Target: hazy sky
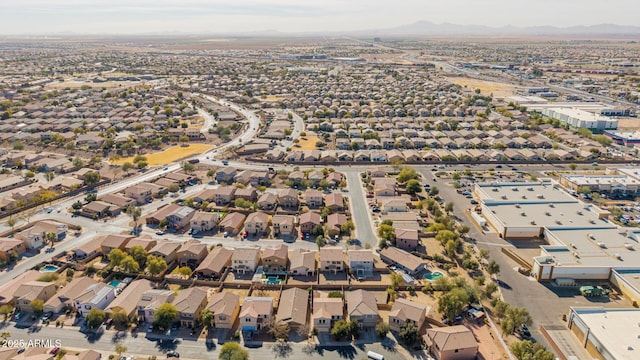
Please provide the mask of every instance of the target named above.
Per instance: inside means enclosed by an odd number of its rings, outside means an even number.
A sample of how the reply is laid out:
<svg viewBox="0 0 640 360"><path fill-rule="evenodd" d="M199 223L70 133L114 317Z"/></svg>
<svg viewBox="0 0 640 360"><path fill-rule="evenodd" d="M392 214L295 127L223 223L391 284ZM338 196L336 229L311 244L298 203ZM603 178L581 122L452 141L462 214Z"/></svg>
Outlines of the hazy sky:
<svg viewBox="0 0 640 360"><path fill-rule="evenodd" d="M82 33L111 33L115 34L134 33L180 32L187 33L218 33L275 30L286 32L357 30L394 27L422 20L438 23L475 24L494 26L512 25L521 26L550 25L564 26L610 23L625 25L640 25L640 0L634 0L280 0L236 0L232 1L214 0L0 0L0 34L51 33L67 32Z"/></svg>

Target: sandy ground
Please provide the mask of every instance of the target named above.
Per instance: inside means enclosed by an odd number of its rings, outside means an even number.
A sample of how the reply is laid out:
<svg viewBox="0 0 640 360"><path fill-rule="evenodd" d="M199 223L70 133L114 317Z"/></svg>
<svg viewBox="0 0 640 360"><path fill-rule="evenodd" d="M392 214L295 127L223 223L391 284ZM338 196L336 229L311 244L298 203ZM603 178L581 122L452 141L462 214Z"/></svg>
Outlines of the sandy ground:
<svg viewBox="0 0 640 360"><path fill-rule="evenodd" d="M453 83L458 84L464 87L465 86L472 90L475 89L480 89L483 95L488 95L492 93L496 97L511 96L516 88L515 86L508 84L487 81L475 79L464 77L446 77L447 80Z"/></svg>
<svg viewBox="0 0 640 360"><path fill-rule="evenodd" d="M636 130L640 129L640 119L636 118L619 118L618 121L618 128L621 129L629 129Z"/></svg>
<svg viewBox="0 0 640 360"><path fill-rule="evenodd" d="M61 82L51 84L47 86L48 88L57 89L71 88L72 89L78 89L85 85L89 86L93 88L117 88L115 87L127 88L133 86L138 86L142 84L141 82L123 81L111 81L94 83L92 82L76 81L71 80L67 81Z"/></svg>
<svg viewBox="0 0 640 360"><path fill-rule="evenodd" d="M149 166L165 165L170 164L183 158L203 153L215 147L214 146L202 144L191 144L187 147L175 146L156 153L146 154L144 155L147 159ZM129 157L127 158L122 158L116 161L113 161L112 164L120 165L126 162L132 162L135 157Z"/></svg>
<svg viewBox="0 0 640 360"><path fill-rule="evenodd" d="M315 150L316 148L316 144L319 140L318 136L314 135L308 135L300 138L300 141L297 147L298 148L302 150Z"/></svg>

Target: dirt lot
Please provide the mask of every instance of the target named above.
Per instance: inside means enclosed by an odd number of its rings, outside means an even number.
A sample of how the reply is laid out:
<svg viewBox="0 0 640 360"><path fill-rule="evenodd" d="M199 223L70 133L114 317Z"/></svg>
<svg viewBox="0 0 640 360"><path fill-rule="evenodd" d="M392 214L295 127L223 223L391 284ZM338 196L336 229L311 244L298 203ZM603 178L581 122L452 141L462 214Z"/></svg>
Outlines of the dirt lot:
<svg viewBox="0 0 640 360"><path fill-rule="evenodd" d="M479 346L478 350L482 357L482 359L508 359L508 357L497 339L498 334L494 334L489 325L481 325L477 323L469 323L465 322L465 324L474 334Z"/></svg>
<svg viewBox="0 0 640 360"><path fill-rule="evenodd" d="M203 153L214 148L214 146L202 144L191 144L187 147L175 146L159 152L144 155L147 159L149 166L167 165L177 161L183 158ZM122 158L116 161L113 161L112 164L120 165L126 162L131 162L135 157L129 157L127 158Z"/></svg>
<svg viewBox="0 0 640 360"><path fill-rule="evenodd" d="M251 295L251 296L258 297L269 297L273 299L273 304L274 308L276 308L278 304L279 300L280 292L276 290L263 290L257 289L259 290L254 290Z"/></svg>
<svg viewBox="0 0 640 360"><path fill-rule="evenodd" d="M640 127L640 121L636 118L622 118L618 119L618 128L621 129L639 129Z"/></svg>
<svg viewBox="0 0 640 360"><path fill-rule="evenodd" d="M516 88L515 86L508 84L487 81L475 79L464 77L447 77L446 79L451 82L460 85L464 87L465 86L471 90L476 89L480 89L483 95L488 95L492 93L496 97L511 96Z"/></svg>
<svg viewBox="0 0 640 360"><path fill-rule="evenodd" d="M244 299L248 296L248 290L244 289L239 289L225 288L221 291L232 293L237 295L240 297L239 302L242 303Z"/></svg>
<svg viewBox="0 0 640 360"><path fill-rule="evenodd" d="M319 140L318 136L314 135L307 135L306 137L302 137L301 136L299 144L295 147L304 150L315 150L316 148L316 144Z"/></svg>

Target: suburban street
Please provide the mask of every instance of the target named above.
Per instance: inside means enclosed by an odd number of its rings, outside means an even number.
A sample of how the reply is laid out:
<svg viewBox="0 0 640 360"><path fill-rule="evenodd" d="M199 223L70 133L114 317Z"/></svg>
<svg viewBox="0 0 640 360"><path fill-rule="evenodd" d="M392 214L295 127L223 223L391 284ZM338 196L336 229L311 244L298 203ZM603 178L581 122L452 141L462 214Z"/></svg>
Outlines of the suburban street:
<svg viewBox="0 0 640 360"><path fill-rule="evenodd" d="M373 225L369 215L369 208L366 203L365 198L365 193L361 185L359 171L357 169L348 169L351 171L345 171L350 201L351 213L355 226L356 237L360 242L363 247L367 244L370 244L372 248L376 248L378 243L378 239L373 229Z"/></svg>

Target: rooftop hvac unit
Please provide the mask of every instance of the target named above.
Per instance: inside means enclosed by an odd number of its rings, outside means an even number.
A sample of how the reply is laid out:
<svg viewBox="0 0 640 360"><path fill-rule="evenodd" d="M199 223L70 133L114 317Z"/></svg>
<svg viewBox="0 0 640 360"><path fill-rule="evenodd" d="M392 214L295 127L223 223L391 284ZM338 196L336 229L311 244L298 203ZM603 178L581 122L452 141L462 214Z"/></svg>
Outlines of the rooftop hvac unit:
<svg viewBox="0 0 640 360"><path fill-rule="evenodd" d="M538 194L537 197L539 199L544 199L544 196L542 194Z"/></svg>
<svg viewBox="0 0 640 360"><path fill-rule="evenodd" d="M589 223L594 224L595 224L595 222L592 218L591 220L590 218Z"/></svg>
<svg viewBox="0 0 640 360"><path fill-rule="evenodd" d="M574 252L572 253L574 257L579 259L580 257L578 253Z"/></svg>
<svg viewBox="0 0 640 360"><path fill-rule="evenodd" d="M530 187L526 189L529 191L534 191L533 187Z"/></svg>
<svg viewBox="0 0 640 360"><path fill-rule="evenodd" d="M622 259L621 255L616 253L614 256L616 257L614 258L616 258L621 261L622 261Z"/></svg>
<svg viewBox="0 0 640 360"><path fill-rule="evenodd" d="M520 208L520 204L516 203L515 206L516 208Z"/></svg>
<svg viewBox="0 0 640 360"><path fill-rule="evenodd" d="M550 216L551 216L551 214L548 210L547 212L546 210L545 215Z"/></svg>
<svg viewBox="0 0 640 360"><path fill-rule="evenodd" d="M521 216L525 217L527 215L525 214L527 213L523 212L522 211Z"/></svg>
<svg viewBox="0 0 640 360"><path fill-rule="evenodd" d="M555 224L562 225L561 221L559 220L554 221L557 223Z"/></svg>
<svg viewBox="0 0 640 360"><path fill-rule="evenodd" d="M552 208L556 207L555 206L553 203L549 203L549 207Z"/></svg>
<svg viewBox="0 0 640 360"><path fill-rule="evenodd" d="M505 196L504 194L501 198L504 200L508 199L507 198L506 194Z"/></svg>
<svg viewBox="0 0 640 360"><path fill-rule="evenodd" d="M571 243L570 246L574 249L576 249L577 248L575 244L573 243Z"/></svg>
<svg viewBox="0 0 640 360"><path fill-rule="evenodd" d="M577 211L578 216L579 215L583 215L583 212L581 211Z"/></svg>
<svg viewBox="0 0 640 360"><path fill-rule="evenodd" d="M516 191L517 193L518 189L517 187L513 187L512 190L512 191Z"/></svg>
<svg viewBox="0 0 640 360"><path fill-rule="evenodd" d="M634 250L634 248L632 244L626 243L625 244L625 248L627 248L629 250Z"/></svg>
<svg viewBox="0 0 640 360"><path fill-rule="evenodd" d="M530 223L532 225L536 225L536 224L534 220L531 220Z"/></svg>
<svg viewBox="0 0 640 360"><path fill-rule="evenodd" d="M492 190L492 191L497 192L500 190L496 187L495 186Z"/></svg>
<svg viewBox="0 0 640 360"><path fill-rule="evenodd" d="M526 195L524 195L523 194L522 199L527 199Z"/></svg>
<svg viewBox="0 0 640 360"><path fill-rule="evenodd" d="M597 242L597 245L601 248L606 248L606 245L602 242Z"/></svg>

